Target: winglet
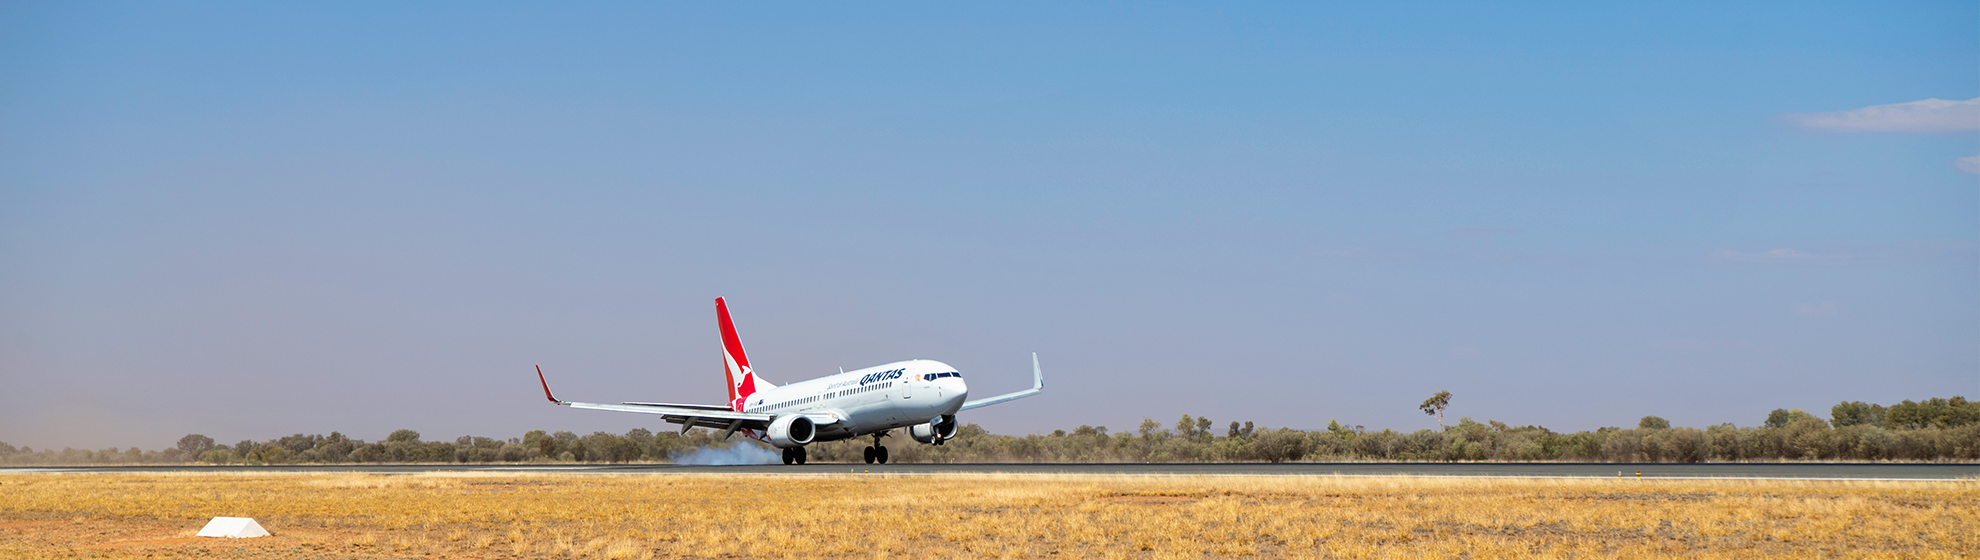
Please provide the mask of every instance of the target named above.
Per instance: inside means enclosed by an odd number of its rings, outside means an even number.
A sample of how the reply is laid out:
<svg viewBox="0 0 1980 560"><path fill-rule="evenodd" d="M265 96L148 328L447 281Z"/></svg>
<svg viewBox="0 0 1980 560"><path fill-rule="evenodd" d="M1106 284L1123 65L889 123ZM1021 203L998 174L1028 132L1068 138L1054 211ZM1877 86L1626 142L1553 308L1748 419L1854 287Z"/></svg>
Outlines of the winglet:
<svg viewBox="0 0 1980 560"><path fill-rule="evenodd" d="M1042 394L1043 384L1042 370L1039 365L1037 355L1033 352L1034 384L1032 388L1016 392L983 399L967 401L961 405L960 410L968 410Z"/></svg>
<svg viewBox="0 0 1980 560"><path fill-rule="evenodd" d="M542 385L545 392L546 398L555 404L562 405L568 404L554 398L549 389L541 371L540 365L536 365L536 369L539 374L539 380Z"/></svg>

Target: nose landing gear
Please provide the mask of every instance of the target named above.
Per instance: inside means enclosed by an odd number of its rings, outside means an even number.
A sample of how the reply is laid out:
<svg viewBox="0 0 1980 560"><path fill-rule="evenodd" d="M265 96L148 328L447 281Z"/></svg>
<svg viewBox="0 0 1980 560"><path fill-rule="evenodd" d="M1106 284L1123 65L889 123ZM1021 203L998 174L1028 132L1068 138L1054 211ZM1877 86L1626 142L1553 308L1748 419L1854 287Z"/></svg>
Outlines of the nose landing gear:
<svg viewBox="0 0 1980 560"><path fill-rule="evenodd" d="M874 444L864 449L864 459L866 463L871 464L878 463L883 464L887 462L888 458L888 451L886 447L880 444L881 438L885 436L885 432L882 432L873 434Z"/></svg>

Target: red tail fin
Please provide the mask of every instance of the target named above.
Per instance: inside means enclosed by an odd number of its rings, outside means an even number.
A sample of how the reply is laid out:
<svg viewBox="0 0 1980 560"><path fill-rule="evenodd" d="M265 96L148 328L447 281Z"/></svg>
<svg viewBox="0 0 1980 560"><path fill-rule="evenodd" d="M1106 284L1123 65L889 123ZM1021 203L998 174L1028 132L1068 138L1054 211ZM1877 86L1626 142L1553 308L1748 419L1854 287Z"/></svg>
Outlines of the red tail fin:
<svg viewBox="0 0 1980 560"><path fill-rule="evenodd" d="M749 364L744 348L737 334L723 298L718 297L716 301L719 325L724 349L724 363L729 392L729 402L733 410L742 411L744 400L758 390L770 388L772 385L758 378Z"/></svg>

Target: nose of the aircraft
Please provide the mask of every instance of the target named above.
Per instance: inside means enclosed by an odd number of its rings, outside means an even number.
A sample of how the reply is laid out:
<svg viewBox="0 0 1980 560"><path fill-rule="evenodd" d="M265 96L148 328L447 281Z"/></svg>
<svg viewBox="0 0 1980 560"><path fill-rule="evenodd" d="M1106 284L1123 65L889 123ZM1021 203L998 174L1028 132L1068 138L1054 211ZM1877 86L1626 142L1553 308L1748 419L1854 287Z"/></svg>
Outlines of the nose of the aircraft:
<svg viewBox="0 0 1980 560"><path fill-rule="evenodd" d="M966 384L962 378L956 377L951 377L935 380L941 387L945 400L958 405L966 400L968 390Z"/></svg>

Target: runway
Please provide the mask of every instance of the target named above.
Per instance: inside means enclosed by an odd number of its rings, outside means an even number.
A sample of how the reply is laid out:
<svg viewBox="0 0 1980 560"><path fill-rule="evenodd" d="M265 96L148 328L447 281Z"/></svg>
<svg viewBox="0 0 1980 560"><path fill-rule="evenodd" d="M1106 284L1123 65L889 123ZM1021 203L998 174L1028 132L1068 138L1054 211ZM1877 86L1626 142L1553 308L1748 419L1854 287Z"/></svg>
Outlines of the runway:
<svg viewBox="0 0 1980 560"><path fill-rule="evenodd" d="M796 475L889 474L894 475L1008 474L1025 475L1228 476L1336 476L1359 477L1392 476L1558 478L1631 478L1658 479L1725 478L1838 480L1980 480L1980 464L1747 463L1656 464L1574 463L1292 463L1282 464L1228 463L1222 464L844 464L704 466L660 464L597 465L593 464L505 465L423 464L387 465L174 466L38 467L0 468L0 473L52 472L79 473L243 472L248 473L359 473L399 474L450 472L648 475L687 474Z"/></svg>

